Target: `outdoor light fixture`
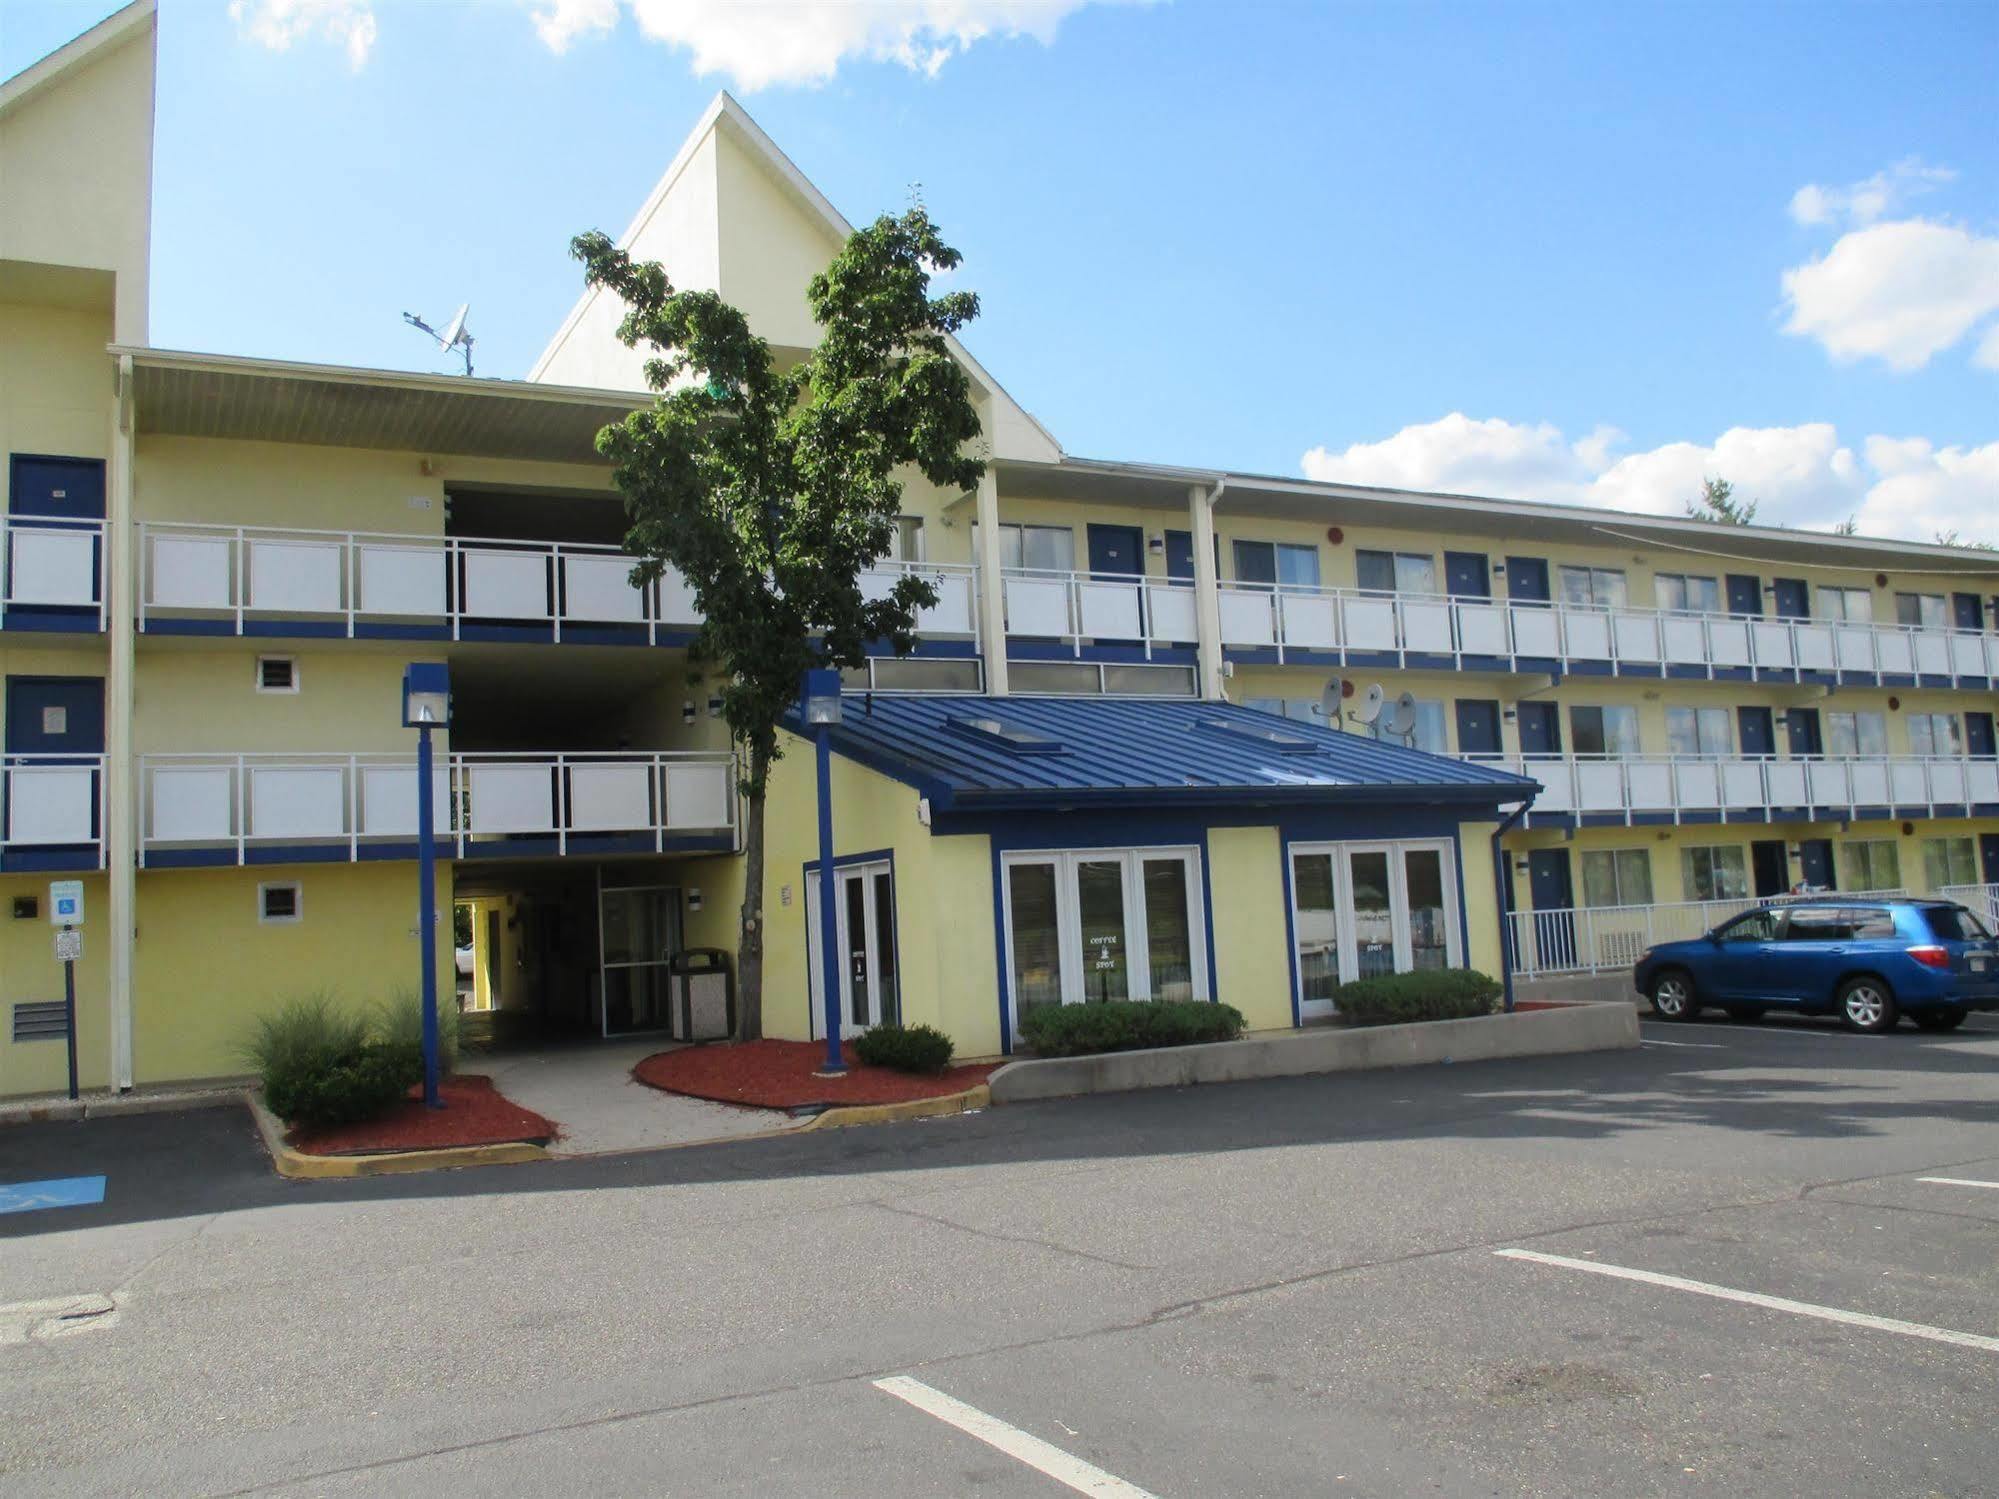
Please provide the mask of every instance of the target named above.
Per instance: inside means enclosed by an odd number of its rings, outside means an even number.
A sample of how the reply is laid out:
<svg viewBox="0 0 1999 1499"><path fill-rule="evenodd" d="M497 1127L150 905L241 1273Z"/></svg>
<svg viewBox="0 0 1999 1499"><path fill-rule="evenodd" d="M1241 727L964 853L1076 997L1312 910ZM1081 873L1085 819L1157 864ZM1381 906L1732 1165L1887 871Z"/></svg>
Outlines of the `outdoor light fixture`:
<svg viewBox="0 0 1999 1499"><path fill-rule="evenodd" d="M436 953L437 904L435 891L434 802L432 729L448 727L450 716L449 668L441 663L410 663L403 677L403 724L419 730L417 770L417 832L419 875L419 922L422 1010L422 1044L424 1067L424 1099L427 1107L440 1109Z"/></svg>
<svg viewBox="0 0 1999 1499"><path fill-rule="evenodd" d="M683 702L681 717L684 725L690 726L696 721L696 707L693 700L689 699Z"/></svg>
<svg viewBox="0 0 1999 1499"><path fill-rule="evenodd" d="M835 950L837 887L835 872L831 798L830 729L842 721L841 678L837 669L817 668L803 672L800 685L800 711L805 723L815 730L819 858L818 863L820 940L826 1057L819 1076L838 1076L846 1071L841 1045L840 967Z"/></svg>
<svg viewBox="0 0 1999 1499"><path fill-rule="evenodd" d="M707 709L710 719L719 719L723 716L724 702L720 695L710 697L707 701Z"/></svg>
<svg viewBox="0 0 1999 1499"><path fill-rule="evenodd" d="M1148 551L1153 555L1162 555L1165 550L1165 539L1163 535L1156 534L1148 536L1147 543Z"/></svg>

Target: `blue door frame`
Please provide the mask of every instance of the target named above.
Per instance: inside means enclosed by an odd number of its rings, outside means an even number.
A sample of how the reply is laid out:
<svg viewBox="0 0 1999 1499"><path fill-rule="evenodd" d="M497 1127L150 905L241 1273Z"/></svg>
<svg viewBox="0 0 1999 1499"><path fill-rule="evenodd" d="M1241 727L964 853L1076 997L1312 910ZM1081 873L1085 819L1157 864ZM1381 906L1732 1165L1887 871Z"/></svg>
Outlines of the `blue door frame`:
<svg viewBox="0 0 1999 1499"><path fill-rule="evenodd" d="M84 523L101 523L105 515L105 467L104 460L20 453L10 455L8 502L9 516L43 518L57 522L47 529L81 529ZM33 605L6 607L4 624L12 629L71 630L97 630L101 618L98 607ZM93 569L100 595L104 584L102 534L93 537ZM0 565L12 570L12 547ZM65 520L79 524L64 527Z"/></svg>

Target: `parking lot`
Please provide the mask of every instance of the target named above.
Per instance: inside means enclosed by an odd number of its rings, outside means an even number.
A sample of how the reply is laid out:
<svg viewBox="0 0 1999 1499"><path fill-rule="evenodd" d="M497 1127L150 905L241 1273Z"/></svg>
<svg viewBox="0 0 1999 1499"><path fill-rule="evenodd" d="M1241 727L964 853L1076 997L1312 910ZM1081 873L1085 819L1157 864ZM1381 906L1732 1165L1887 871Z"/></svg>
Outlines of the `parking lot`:
<svg viewBox="0 0 1999 1499"><path fill-rule="evenodd" d="M0 1212L0 1474L13 1492L863 1494L1127 1495L1988 1495L1999 1491L1999 1020L1983 1016L1949 1036L1855 1037L1826 1022L1647 1024L1639 1051L1096 1098L700 1150L370 1181L289 1184L272 1177L233 1110L0 1132L0 1183L104 1179L102 1203Z"/></svg>

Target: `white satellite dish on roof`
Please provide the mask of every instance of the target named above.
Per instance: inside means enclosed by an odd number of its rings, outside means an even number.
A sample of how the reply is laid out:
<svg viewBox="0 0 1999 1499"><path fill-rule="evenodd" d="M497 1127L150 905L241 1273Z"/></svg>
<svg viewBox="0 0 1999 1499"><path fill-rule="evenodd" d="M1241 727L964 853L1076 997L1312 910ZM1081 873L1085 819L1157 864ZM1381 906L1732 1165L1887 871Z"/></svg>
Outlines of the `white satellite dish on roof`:
<svg viewBox="0 0 1999 1499"><path fill-rule="evenodd" d="M1330 727L1339 728L1342 721L1344 698L1352 692L1352 685L1338 675L1328 679L1320 700L1320 709L1322 716Z"/></svg>
<svg viewBox="0 0 1999 1499"><path fill-rule="evenodd" d="M469 303L461 306L442 331L433 327L415 314L404 312L402 316L405 322L430 335L446 355L456 349L463 355L465 375L472 375L472 348L475 340L466 327Z"/></svg>
<svg viewBox="0 0 1999 1499"><path fill-rule="evenodd" d="M1359 708L1354 712L1353 717L1359 722L1365 725L1373 725L1379 718L1385 702L1385 691L1379 683L1369 684L1363 694Z"/></svg>
<svg viewBox="0 0 1999 1499"><path fill-rule="evenodd" d="M1412 692L1404 691L1399 695L1393 708L1381 722L1381 728L1383 732L1406 741L1416 726L1416 700Z"/></svg>

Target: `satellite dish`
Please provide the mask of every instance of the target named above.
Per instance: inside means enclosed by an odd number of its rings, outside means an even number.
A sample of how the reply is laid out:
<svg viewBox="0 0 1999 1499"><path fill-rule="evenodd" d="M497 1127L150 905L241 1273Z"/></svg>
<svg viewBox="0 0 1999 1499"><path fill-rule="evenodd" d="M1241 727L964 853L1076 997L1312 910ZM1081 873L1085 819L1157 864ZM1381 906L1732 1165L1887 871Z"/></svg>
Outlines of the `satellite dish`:
<svg viewBox="0 0 1999 1499"><path fill-rule="evenodd" d="M475 340L466 327L469 304L462 304L442 332L408 311L402 314L404 321L431 336L447 355L455 349L461 353L464 361L464 372L468 377L473 373L472 350Z"/></svg>
<svg viewBox="0 0 1999 1499"><path fill-rule="evenodd" d="M1352 684L1335 675L1327 681L1320 700L1320 712L1329 725L1337 727L1341 720L1343 699L1353 692Z"/></svg>
<svg viewBox="0 0 1999 1499"><path fill-rule="evenodd" d="M1413 731L1416 721L1416 700L1412 692L1404 691L1398 697L1394 709L1382 722L1383 730L1392 735L1405 738Z"/></svg>
<svg viewBox="0 0 1999 1499"><path fill-rule="evenodd" d="M1361 704L1354 714L1355 719L1363 724L1373 725L1380 716L1385 700L1385 691L1379 683L1369 684L1363 695Z"/></svg>

